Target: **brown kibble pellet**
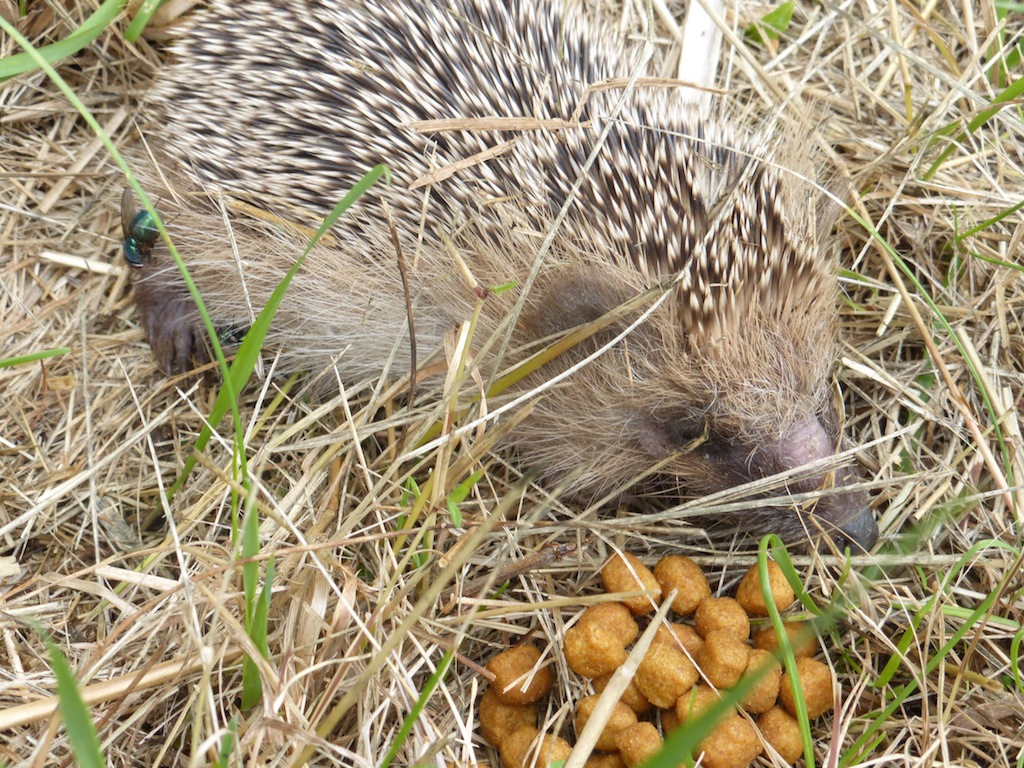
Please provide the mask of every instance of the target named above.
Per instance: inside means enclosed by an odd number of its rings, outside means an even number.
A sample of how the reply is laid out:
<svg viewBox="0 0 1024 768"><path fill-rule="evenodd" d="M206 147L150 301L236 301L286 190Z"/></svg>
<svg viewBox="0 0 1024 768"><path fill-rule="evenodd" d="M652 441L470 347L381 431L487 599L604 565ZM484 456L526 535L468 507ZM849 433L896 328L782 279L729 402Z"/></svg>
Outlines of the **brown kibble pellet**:
<svg viewBox="0 0 1024 768"><path fill-rule="evenodd" d="M638 666L634 679L639 690L656 707L663 709L673 707L680 696L692 687L697 680L698 674L692 662L678 649L670 645L660 643L651 645Z"/></svg>
<svg viewBox="0 0 1024 768"><path fill-rule="evenodd" d="M596 754L591 754L584 764L584 768L627 768L620 754L617 751L613 753L600 755Z"/></svg>
<svg viewBox="0 0 1024 768"><path fill-rule="evenodd" d="M537 718L536 704L518 705L512 705L503 703L493 688L489 687L480 700L479 707L480 730L485 740L493 746L498 747L505 738L510 735L523 725L536 726Z"/></svg>
<svg viewBox="0 0 1024 768"><path fill-rule="evenodd" d="M619 733L616 741L620 755L628 768L633 768L642 764L655 754L662 746L662 739L656 727L653 723L642 721Z"/></svg>
<svg viewBox="0 0 1024 768"><path fill-rule="evenodd" d="M651 592L651 595L639 595L621 600L634 615L645 615L654 611L660 602L662 594L660 585L650 570L636 557L628 553L616 552L602 568L601 576L605 589L608 593L636 592L641 590Z"/></svg>
<svg viewBox="0 0 1024 768"><path fill-rule="evenodd" d="M817 646L815 634L810 623L801 621L784 622L784 627L793 649L795 658L810 658L816 654ZM778 639L773 626L769 625L756 631L753 637L753 644L755 648L763 649L775 654L779 646Z"/></svg>
<svg viewBox="0 0 1024 768"><path fill-rule="evenodd" d="M537 765L544 766L561 761L563 762L569 758L573 747L564 739L550 734L546 734L541 738L541 743L537 750L538 756Z"/></svg>
<svg viewBox="0 0 1024 768"><path fill-rule="evenodd" d="M784 761L792 765L803 755L804 750L798 721L782 709L774 706L757 719L757 725L764 739L777 751Z"/></svg>
<svg viewBox="0 0 1024 768"><path fill-rule="evenodd" d="M745 574L737 587L736 598L749 616L768 616L769 614L762 592L759 567L756 563ZM791 607L796 600L796 596L781 568L775 561L769 560L767 564L770 590L774 604L780 613Z"/></svg>
<svg viewBox="0 0 1024 768"><path fill-rule="evenodd" d="M502 741L499 749L504 768L523 768L535 764L539 766L547 766L554 762L566 760L571 752L571 746L563 739L546 733L538 740L539 730L532 726L522 726Z"/></svg>
<svg viewBox="0 0 1024 768"><path fill-rule="evenodd" d="M524 765L531 746L540 731L534 726L525 725L519 728L504 738L499 747L499 751L504 768L520 768Z"/></svg>
<svg viewBox="0 0 1024 768"><path fill-rule="evenodd" d="M596 749L607 752L611 752L617 750L616 738L619 733L637 722L637 715L623 703L616 703L595 744ZM578 737L590 719L601 696L595 695L586 697L580 701L577 707L575 722L576 733Z"/></svg>
<svg viewBox="0 0 1024 768"><path fill-rule="evenodd" d="M688 651L691 656L696 657L704 641L694 628L688 625L676 623L664 623L658 626L653 642L664 642L680 649Z"/></svg>
<svg viewBox="0 0 1024 768"><path fill-rule="evenodd" d="M762 745L756 730L748 721L738 714L732 714L725 717L700 741L696 751L699 755L702 751L704 755L701 765L705 768L745 768L751 764L762 751Z"/></svg>
<svg viewBox="0 0 1024 768"><path fill-rule="evenodd" d="M553 683L553 673L549 666L538 667L542 652L530 643L508 649L498 654L487 665L487 669L495 676L492 686L500 700L505 704L518 705L530 704L537 701L549 692Z"/></svg>
<svg viewBox="0 0 1024 768"><path fill-rule="evenodd" d="M738 602L732 598L708 598L701 602L695 611L694 618L697 631L704 639L712 631L726 630L745 641L749 637L750 631L749 617Z"/></svg>
<svg viewBox="0 0 1024 768"><path fill-rule="evenodd" d="M698 718L702 715L713 705L719 701L720 695L714 689L702 684L697 684L679 698L676 704L675 711L679 724L685 724ZM735 709L730 707L729 714L735 714Z"/></svg>
<svg viewBox="0 0 1024 768"><path fill-rule="evenodd" d="M639 690L636 686L635 680L631 679L628 683L620 696L619 701L627 706L638 715L648 712L653 706L650 702ZM613 673L593 678L592 682L595 692L599 694L602 693L610 681Z"/></svg>
<svg viewBox="0 0 1024 768"><path fill-rule="evenodd" d="M679 555L669 555L662 558L654 568L653 573L656 579L661 586L663 595L667 595L675 588L678 592L672 603L672 610L681 615L688 616L694 612L701 601L711 596L711 590L706 577L700 567L692 559Z"/></svg>
<svg viewBox="0 0 1024 768"><path fill-rule="evenodd" d="M705 641L696 658L697 663L709 682L718 689L731 688L736 684L747 667L750 652L750 648L745 641L734 634L732 630L715 630L705 636Z"/></svg>
<svg viewBox="0 0 1024 768"><path fill-rule="evenodd" d="M621 639L605 629L592 623L576 625L566 631L563 644L563 650L568 666L579 675L590 678L612 673L626 661L627 653Z"/></svg>
<svg viewBox="0 0 1024 768"><path fill-rule="evenodd" d="M611 602L597 604L589 607L583 612L577 624L593 623L617 636L621 641L623 646L627 646L635 640L639 633L639 628L629 608L623 602Z"/></svg>
<svg viewBox="0 0 1024 768"><path fill-rule="evenodd" d="M781 665L770 652L760 649L751 649L749 656L746 669L740 679L740 685L747 679L756 677L756 681L741 701L741 707L746 711L753 714L766 712L774 706L779 694L780 682L782 673Z"/></svg>
<svg viewBox="0 0 1024 768"><path fill-rule="evenodd" d="M827 665L814 659L801 658L796 660L796 666L799 674L803 696L809 718L814 719L833 709L833 681L831 671ZM779 700L786 711L795 718L797 711L788 673L784 673L781 678Z"/></svg>

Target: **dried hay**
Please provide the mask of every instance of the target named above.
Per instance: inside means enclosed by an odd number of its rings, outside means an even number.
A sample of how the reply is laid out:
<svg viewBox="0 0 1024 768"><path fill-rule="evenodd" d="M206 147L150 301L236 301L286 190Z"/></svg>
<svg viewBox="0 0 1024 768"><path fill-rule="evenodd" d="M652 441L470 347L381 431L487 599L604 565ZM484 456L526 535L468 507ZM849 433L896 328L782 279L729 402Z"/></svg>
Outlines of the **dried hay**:
<svg viewBox="0 0 1024 768"><path fill-rule="evenodd" d="M502 454L487 451L497 432L473 433L402 463L402 435L434 424L441 412L425 387L410 410L397 398L401 388L352 383L327 404L309 406L299 386L250 388L242 402L260 531L259 566L275 563L261 706L240 713L241 658L258 656L244 629L240 567L233 550L230 431L215 439L192 478L168 507L164 500L212 406L211 387L157 375L138 326L120 253L119 198L124 181L88 127L48 79L37 71L0 84L0 355L7 358L68 346L64 355L0 370L0 760L15 764L74 763L65 732L53 717L54 679L35 620L55 639L77 673L111 766L204 764L212 759L232 717L240 718L233 764L294 765L306 745L316 749L314 764L378 765L446 650L459 653L399 748L395 763L471 765L496 759L474 733L475 703L487 680L480 668L495 652L530 635L545 651L561 685L540 714L548 729L564 730L582 690L558 653L565 625L597 589L596 573L609 552L622 547L652 562L669 551L684 551L709 568L714 586L729 588L753 559L753 542L702 535L686 513L602 517L561 503L545 489L528 485L520 496L517 472ZM1014 102L992 109L1008 80L1001 64L1021 41L1020 13L1001 14L991 5L803 4L784 38L767 48L725 46L727 97L756 117L786 102L800 106L860 196L853 208L881 234L892 255L851 216L840 221L847 348L843 374L849 425L878 508L885 546L844 571L839 561L810 554L796 558L811 596L824 605L841 592L855 601L830 638L829 656L841 686L840 712L814 726L818 760L894 765L1018 765L1024 748L1024 690L1017 671L1022 609L1020 570L1024 472L1017 405L1024 396L1024 293L1020 270L1021 120ZM58 70L120 146L139 142L136 105L160 59L160 41L183 9L168 7L139 44L126 44L118 23ZM90 5L70 1L31 6L18 28L39 45L64 38L93 11ZM460 507L464 526L454 529L443 501L452 488L481 466L487 472ZM669 77L677 47L665 14L681 16L674 3L658 10L654 31ZM424 483L432 471L435 497L411 520L406 478ZM736 11L740 31L767 8L743 4ZM646 15L630 6L623 26L641 35ZM18 51L4 36L2 55Z"/></svg>

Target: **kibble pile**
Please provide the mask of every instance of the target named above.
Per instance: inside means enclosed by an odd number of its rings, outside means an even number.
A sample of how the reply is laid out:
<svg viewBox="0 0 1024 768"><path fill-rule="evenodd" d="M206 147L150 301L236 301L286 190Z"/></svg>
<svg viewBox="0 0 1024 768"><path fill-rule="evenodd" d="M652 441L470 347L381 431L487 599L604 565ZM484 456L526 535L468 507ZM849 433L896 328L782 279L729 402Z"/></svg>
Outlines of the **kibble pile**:
<svg viewBox="0 0 1024 768"><path fill-rule="evenodd" d="M751 639L751 618L768 616L757 565L750 568L737 587L736 597L713 597L706 577L694 560L678 555L665 556L651 571L634 556L622 553L614 555L600 573L607 593L649 592L617 602L600 603L587 608L564 636L564 660L575 673L591 680L596 694L582 699L576 707L575 731L581 733L614 673L625 661L640 631L637 619L653 613L662 598L677 590L670 609L686 622L663 622L598 737L595 752L585 764L590 768L632 767L641 765L661 748L664 734L696 718L717 701L720 693L755 677L739 704L748 717L735 710L722 717L700 742L697 751L705 768L745 768L763 751L765 742L791 765L804 753L796 715L797 705L789 679L776 657L778 638L770 624L756 631ZM527 643L498 654L486 667L495 677L479 704L481 735L499 749L505 768L544 765L567 758L572 748L564 738L538 732L536 703L548 694L555 680L550 665L540 666L541 650ZM784 627L793 647L804 704L810 719L833 709L833 681L829 666L812 658L817 649L812 631L802 622L787 622ZM780 567L770 560L768 566L771 600L781 613L797 599Z"/></svg>

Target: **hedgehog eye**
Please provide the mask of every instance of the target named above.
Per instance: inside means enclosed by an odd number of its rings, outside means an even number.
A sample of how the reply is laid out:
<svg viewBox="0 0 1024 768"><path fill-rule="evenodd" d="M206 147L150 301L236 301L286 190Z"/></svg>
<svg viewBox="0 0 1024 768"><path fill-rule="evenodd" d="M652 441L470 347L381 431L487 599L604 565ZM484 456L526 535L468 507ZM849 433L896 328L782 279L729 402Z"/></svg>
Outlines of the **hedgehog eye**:
<svg viewBox="0 0 1024 768"><path fill-rule="evenodd" d="M653 457L662 458L694 444L707 436L709 431L707 421L688 418L667 418L662 414L637 414L632 421L636 428L637 441L643 450Z"/></svg>
<svg viewBox="0 0 1024 768"><path fill-rule="evenodd" d="M710 428L706 421L679 419L668 422L666 431L670 440L679 448L683 448L696 442L707 439L710 433Z"/></svg>

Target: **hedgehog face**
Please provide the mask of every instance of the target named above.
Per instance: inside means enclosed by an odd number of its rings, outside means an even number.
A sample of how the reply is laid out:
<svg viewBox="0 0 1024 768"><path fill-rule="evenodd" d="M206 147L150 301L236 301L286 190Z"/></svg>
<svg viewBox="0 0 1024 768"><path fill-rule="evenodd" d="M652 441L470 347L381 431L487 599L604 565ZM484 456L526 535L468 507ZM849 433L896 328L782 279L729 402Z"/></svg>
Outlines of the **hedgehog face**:
<svg viewBox="0 0 1024 768"><path fill-rule="evenodd" d="M774 532L792 541L826 538L859 551L871 547L878 535L864 492L849 489L858 479L853 469L833 460L841 441L839 421L830 401L836 347L834 325L752 312L739 333L716 339L680 334L678 313L666 305L614 347L544 394L517 440L523 457L587 502L618 492L622 499L653 500L660 505L755 484L736 497L750 500L751 511L735 517L754 532ZM619 304L629 288L569 270L542 290L542 299L524 319L524 327L537 336L552 335L573 323L592 320ZM555 365L565 371L625 327L624 321L566 355ZM534 384L552 376L548 366Z"/></svg>
<svg viewBox="0 0 1024 768"><path fill-rule="evenodd" d="M664 429L678 426L679 422L664 424L660 434L655 427L641 437L653 458L660 452L668 461L656 480L666 492L683 496L699 493L715 493L751 483L765 482L765 488L740 497L751 498L751 510L759 510L754 528L760 531L777 533L789 540L826 538L840 549L849 544L855 553L868 550L877 539L878 531L864 491L849 489L859 479L853 468L833 461L840 439L834 412L828 410L819 415L809 415L776 440L766 436L754 441L716 428L714 416L710 414L700 435L692 439L693 424L674 434ZM669 438L658 444L651 443L652 436L660 435ZM742 515L746 524L751 518Z"/></svg>
<svg viewBox="0 0 1024 768"><path fill-rule="evenodd" d="M774 532L792 541L822 538L832 540L840 549L849 543L855 552L869 549L877 537L877 529L864 492L848 488L859 481L855 470L834 458L841 444L839 420L830 404L817 402L815 392L829 392L829 377L818 381L816 388L803 391L778 386L786 377L774 378L775 387L769 388L756 375L756 369L741 369L733 378L708 378L698 363L688 371L689 387L676 389L674 400L651 401L643 396L632 402L631 435L640 455L638 463L664 464L655 477L641 482L638 492L643 495L661 496L667 501L727 491L752 483L751 489L738 492L735 500L750 499L750 513L736 515L756 532ZM672 388L671 383L663 381L652 386ZM692 397L702 391L705 397Z"/></svg>

